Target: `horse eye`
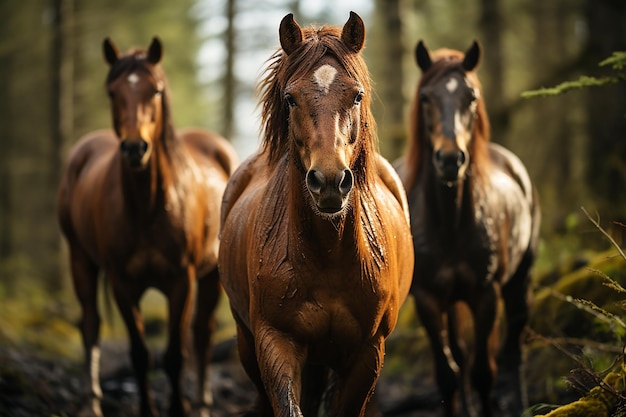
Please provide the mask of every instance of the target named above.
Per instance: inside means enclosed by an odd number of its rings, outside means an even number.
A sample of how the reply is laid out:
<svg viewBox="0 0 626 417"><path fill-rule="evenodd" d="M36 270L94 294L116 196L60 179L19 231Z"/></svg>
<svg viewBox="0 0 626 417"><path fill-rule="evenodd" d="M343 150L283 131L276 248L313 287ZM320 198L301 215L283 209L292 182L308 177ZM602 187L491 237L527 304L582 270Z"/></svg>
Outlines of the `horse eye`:
<svg viewBox="0 0 626 417"><path fill-rule="evenodd" d="M356 95L354 99L354 104L357 105L361 102L364 96L364 93L361 91L359 91Z"/></svg>
<svg viewBox="0 0 626 417"><path fill-rule="evenodd" d="M156 97L158 97L162 95L163 94L163 90L159 89L155 89L153 95Z"/></svg>
<svg viewBox="0 0 626 417"><path fill-rule="evenodd" d="M420 104L422 105L426 105L430 103L430 100L428 96L424 93L420 93L419 98Z"/></svg>
<svg viewBox="0 0 626 417"><path fill-rule="evenodd" d="M294 107L297 105L292 95L288 93L286 93L284 97L286 104L290 107Z"/></svg>

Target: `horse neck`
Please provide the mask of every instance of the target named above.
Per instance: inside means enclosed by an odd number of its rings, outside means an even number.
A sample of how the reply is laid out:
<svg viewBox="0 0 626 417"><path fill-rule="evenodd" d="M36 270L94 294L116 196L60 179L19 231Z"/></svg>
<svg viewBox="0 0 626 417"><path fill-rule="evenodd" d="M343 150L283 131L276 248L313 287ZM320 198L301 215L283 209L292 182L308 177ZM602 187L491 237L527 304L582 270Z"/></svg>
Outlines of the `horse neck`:
<svg viewBox="0 0 626 417"><path fill-rule="evenodd" d="M303 189L304 175L293 165L289 170L290 180L288 201L290 225L290 250L294 250L295 256L301 256L308 253L311 260L323 253L326 260L335 260L344 264L358 258L362 277L372 277L376 275L376 271L383 269L386 261L384 257L386 242L383 226L377 213L376 200L367 190L360 189L356 184L352 192L351 201L344 215L334 220L324 219L313 211Z"/></svg>
<svg viewBox="0 0 626 417"><path fill-rule="evenodd" d="M172 192L176 187L175 169L177 161L176 156L178 152L173 130L169 127L162 136L154 140L154 148L148 164L143 170L134 170L122 163L122 171L125 199L130 210L146 221L150 220L167 206L169 210L174 212L178 204L174 201Z"/></svg>
<svg viewBox="0 0 626 417"><path fill-rule="evenodd" d="M419 175L420 179L417 185L423 192L423 197L427 210L428 222L433 225L439 230L445 232L453 233L474 223L474 215L475 209L473 196L474 178L468 175L457 183L450 186L445 184L438 178L433 165L426 157L421 164L423 173Z"/></svg>

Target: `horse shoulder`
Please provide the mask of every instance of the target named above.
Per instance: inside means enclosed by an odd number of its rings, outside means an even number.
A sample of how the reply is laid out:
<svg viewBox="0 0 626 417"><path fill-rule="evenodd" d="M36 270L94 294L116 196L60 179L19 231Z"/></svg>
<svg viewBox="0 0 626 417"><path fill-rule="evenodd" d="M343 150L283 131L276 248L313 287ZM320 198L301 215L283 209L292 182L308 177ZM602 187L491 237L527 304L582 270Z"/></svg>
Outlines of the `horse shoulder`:
<svg viewBox="0 0 626 417"><path fill-rule="evenodd" d="M533 188L534 188L527 170L525 166L518 156L503 146L492 142L489 145L489 152L491 160L507 175L517 184L528 201L531 202L533 198Z"/></svg>
<svg viewBox="0 0 626 417"><path fill-rule="evenodd" d="M260 156L259 153L251 156L239 165L230 178L223 195L221 209L221 227L224 228L225 222L233 207L254 179L259 169L257 162Z"/></svg>
<svg viewBox="0 0 626 417"><path fill-rule="evenodd" d="M407 164L407 160L406 156L402 156L394 161L393 161L392 165L394 169L398 175L403 184L407 184L408 169Z"/></svg>
<svg viewBox="0 0 626 417"><path fill-rule="evenodd" d="M378 154L377 167L379 177L401 206L408 224L409 222L409 208L405 189L400 177L389 162L382 156Z"/></svg>
<svg viewBox="0 0 626 417"><path fill-rule="evenodd" d="M69 153L59 186L57 197L57 216L62 231L69 240L78 239L92 242L91 251L95 254L95 247L93 241L99 225L92 220L95 213L110 212L112 208L110 204L104 208L101 196L105 193L101 190L109 190L109 178L110 167L116 153L118 142L113 132L109 130L101 130L87 134L79 139Z"/></svg>
<svg viewBox="0 0 626 417"><path fill-rule="evenodd" d="M517 244L509 244L509 259L514 268L528 250L535 251L538 242L540 219L540 208L536 189L531 181L527 170L522 161L514 153L502 146L491 142L489 149L491 160L501 172L501 176L493 176L493 178L507 178L499 180L491 180L496 182L496 188L499 188L501 199L506 210L499 210L502 216L506 213L510 217L510 221L506 222L508 226L509 239Z"/></svg>

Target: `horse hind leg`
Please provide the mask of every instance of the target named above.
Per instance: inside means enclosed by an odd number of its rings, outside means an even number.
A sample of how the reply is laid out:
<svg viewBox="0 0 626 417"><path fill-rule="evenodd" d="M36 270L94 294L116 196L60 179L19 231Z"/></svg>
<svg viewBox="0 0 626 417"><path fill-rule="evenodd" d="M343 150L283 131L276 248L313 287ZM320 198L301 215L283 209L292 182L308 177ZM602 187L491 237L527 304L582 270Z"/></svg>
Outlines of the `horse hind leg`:
<svg viewBox="0 0 626 417"><path fill-rule="evenodd" d="M316 416L318 415L323 396L325 391L328 378L328 371L326 367L318 364L306 364L302 373L302 384L301 407L302 414L305 416Z"/></svg>
<svg viewBox="0 0 626 417"><path fill-rule="evenodd" d="M112 285L114 297L127 329L130 341L130 353L131 361L137 382L140 399L140 412L142 417L152 417L158 415L151 396L148 384L147 375L150 364L150 355L144 339L143 328L143 318L139 306L139 301L143 291L135 292L135 288L122 287L120 277L110 277L110 281Z"/></svg>
<svg viewBox="0 0 626 417"><path fill-rule="evenodd" d="M210 408L213 404L213 400L210 382L208 375L208 369L211 357L212 337L216 327L214 315L221 293L221 288L219 284L219 275L216 267L209 275L198 279L196 301L196 312L193 325L194 343L197 370L198 386L198 401L199 415L202 417L208 417Z"/></svg>

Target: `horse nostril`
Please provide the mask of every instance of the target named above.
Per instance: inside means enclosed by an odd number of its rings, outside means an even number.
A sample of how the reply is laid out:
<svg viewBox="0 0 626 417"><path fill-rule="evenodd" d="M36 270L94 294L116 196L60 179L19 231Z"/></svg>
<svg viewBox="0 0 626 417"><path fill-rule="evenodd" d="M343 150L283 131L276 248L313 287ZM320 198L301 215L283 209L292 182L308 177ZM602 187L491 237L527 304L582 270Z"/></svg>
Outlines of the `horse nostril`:
<svg viewBox="0 0 626 417"><path fill-rule="evenodd" d="M457 162L457 166L460 167L465 163L466 159L465 152L461 151L459 151L458 154Z"/></svg>
<svg viewBox="0 0 626 417"><path fill-rule="evenodd" d="M309 170L306 177L306 182L307 186L312 193L320 193L325 182L325 178L322 172L315 170Z"/></svg>
<svg viewBox="0 0 626 417"><path fill-rule="evenodd" d="M459 168L465 163L466 159L465 153L461 150L449 152L444 152L441 150L437 150L435 153L434 158L436 162L440 167L445 168Z"/></svg>
<svg viewBox="0 0 626 417"><path fill-rule="evenodd" d="M442 150L437 150L435 153L435 160L437 163L441 163L442 162L442 158L443 152Z"/></svg>
<svg viewBox="0 0 626 417"><path fill-rule="evenodd" d="M348 169L344 169L342 177L339 183L339 189L341 193L345 195L346 194L350 192L352 188L354 183L352 171Z"/></svg>
<svg viewBox="0 0 626 417"><path fill-rule="evenodd" d="M130 162L131 166L140 166L142 160L148 149L148 143L142 139L136 140L125 140L121 141L120 146L120 150L124 157Z"/></svg>

